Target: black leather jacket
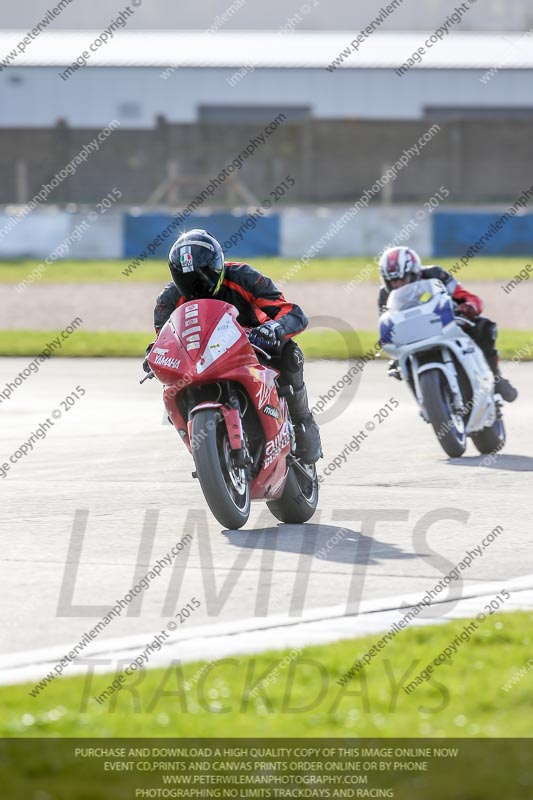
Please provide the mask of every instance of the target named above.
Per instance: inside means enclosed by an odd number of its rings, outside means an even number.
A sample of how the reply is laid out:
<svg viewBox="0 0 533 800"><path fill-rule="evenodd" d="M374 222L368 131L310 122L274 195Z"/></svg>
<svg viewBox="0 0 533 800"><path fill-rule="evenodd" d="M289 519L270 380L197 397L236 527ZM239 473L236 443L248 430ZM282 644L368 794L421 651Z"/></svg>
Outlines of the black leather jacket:
<svg viewBox="0 0 533 800"><path fill-rule="evenodd" d="M232 304L239 312L238 320L241 325L252 327L257 326L269 320L275 320L280 323L283 335L290 338L307 328L308 318L299 306L286 300L282 293L277 289L272 280L245 263L226 262L223 282L215 298ZM157 298L154 314L154 325L157 334L175 309L185 302L185 299L179 292L174 283L170 282Z"/></svg>

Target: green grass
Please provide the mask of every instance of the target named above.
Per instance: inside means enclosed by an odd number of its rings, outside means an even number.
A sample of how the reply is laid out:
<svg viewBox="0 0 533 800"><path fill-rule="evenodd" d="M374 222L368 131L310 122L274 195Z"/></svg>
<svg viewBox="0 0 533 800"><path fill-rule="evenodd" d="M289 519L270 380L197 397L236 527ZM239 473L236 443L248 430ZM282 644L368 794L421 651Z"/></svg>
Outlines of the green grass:
<svg viewBox="0 0 533 800"><path fill-rule="evenodd" d="M365 281L378 280L377 266L373 265L373 270L365 269L373 263L373 256L366 258L357 257L349 258L312 259L308 265L296 270L298 259L252 257L249 262L278 282L285 284L290 281L332 281L346 283L355 279ZM150 260L143 263L130 276L124 276L122 272L128 264L129 260L91 261L66 261L54 262L41 274L36 283L90 282L95 283L114 281L145 282L164 282L170 280L166 260ZM509 280L522 269L527 261L527 257L507 258L480 258L474 259L457 273L458 280ZM41 262L34 260L8 261L0 263L0 283L21 283ZM455 264L456 259L437 259L438 264L446 269Z"/></svg>
<svg viewBox="0 0 533 800"><path fill-rule="evenodd" d="M95 332L79 330L63 342L61 349L54 352L53 357L144 357L146 346L153 337L150 332ZM373 351L377 338L377 331L361 331L344 334L336 333L332 331L309 331L298 336L297 340L304 352L307 359L337 359L356 358ZM58 331L5 330L0 332L0 356L20 356L29 357L39 355L49 343L58 335ZM498 343L502 359L511 359L517 356L522 360L533 360L533 331L504 330L499 333Z"/></svg>
<svg viewBox="0 0 533 800"><path fill-rule="evenodd" d="M63 341L61 349L53 352L52 357L130 357L143 358L147 345L154 337L150 333L134 332L111 332L99 331L95 332L78 330L67 339ZM58 335L59 331L6 330L0 332L0 356L36 356L43 352L48 343L52 342Z"/></svg>
<svg viewBox="0 0 533 800"><path fill-rule="evenodd" d="M533 703L533 671L525 666L532 653L532 612L490 615L469 640L459 647L452 662L441 664L430 679L408 694L401 687L410 682L463 631L470 620L404 630L377 654L369 666L341 688L336 681L381 638L381 634L295 651L286 650L169 667L139 672L101 704L96 699L115 678L115 674L55 679L36 699L28 695L34 684L0 687L0 735L3 739L0 767L0 795L8 800L43 797L58 800L123 800L136 796L136 790L162 785L161 772L105 772L103 761L160 761L155 753L143 758L75 758L76 743L88 747L100 744L111 747L136 745L113 737L142 737L138 746L165 746L202 746L198 739L210 737L205 745L225 746L212 738L240 737L249 746L251 739L275 737L271 746L283 745L286 738L321 738L308 744L328 747L330 737L347 738L351 746L432 746L458 746L457 738L474 740L460 743L461 759L433 759L424 781L418 773L390 772L378 779L376 772L369 785L393 786L397 800L448 800L452 797L473 800L499 800L503 797L526 797L531 778L531 710ZM259 683L261 691L251 692Z"/></svg>
<svg viewBox="0 0 533 800"><path fill-rule="evenodd" d="M533 670L528 670L507 693L502 688L526 663L532 652L532 612L489 615L468 642L459 647L453 660L436 668L431 679L408 695L401 687L408 683L462 631L467 621L459 620L440 625L408 629L397 635L373 660L363 673L358 673L342 688L336 681L380 638L379 634L322 646L307 647L281 669L279 665L290 650L223 659L200 679L201 663L149 670L129 679L122 689L100 705L94 698L105 690L115 675L54 679L36 699L28 695L32 685L0 687L0 737L104 737L127 736L168 737L282 737L528 737L532 735L530 712L533 702ZM278 676L255 697L249 695L256 682L278 668Z"/></svg>

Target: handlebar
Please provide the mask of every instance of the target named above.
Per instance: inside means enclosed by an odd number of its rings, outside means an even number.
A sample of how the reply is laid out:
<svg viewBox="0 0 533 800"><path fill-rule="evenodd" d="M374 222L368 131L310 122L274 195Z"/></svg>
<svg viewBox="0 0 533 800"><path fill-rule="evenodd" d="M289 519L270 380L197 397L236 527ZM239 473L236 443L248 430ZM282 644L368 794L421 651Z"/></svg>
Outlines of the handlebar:
<svg viewBox="0 0 533 800"><path fill-rule="evenodd" d="M249 339L250 335L255 328L248 326L242 326L245 333L248 339L250 344L255 351L259 353L267 360L271 360L271 355L258 346L252 343Z"/></svg>
<svg viewBox="0 0 533 800"><path fill-rule="evenodd" d="M138 382L141 384L143 384L146 380L151 379L155 377L154 373L151 370L143 379Z"/></svg>

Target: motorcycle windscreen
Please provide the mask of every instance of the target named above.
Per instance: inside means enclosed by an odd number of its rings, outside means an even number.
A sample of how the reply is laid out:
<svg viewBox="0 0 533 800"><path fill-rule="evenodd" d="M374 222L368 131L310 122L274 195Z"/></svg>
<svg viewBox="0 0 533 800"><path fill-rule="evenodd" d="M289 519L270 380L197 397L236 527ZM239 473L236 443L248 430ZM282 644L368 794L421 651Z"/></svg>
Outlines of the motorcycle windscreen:
<svg viewBox="0 0 533 800"><path fill-rule="evenodd" d="M235 345L240 339L247 344L248 340L242 328L237 322L238 312L234 306L226 302L208 298L182 304L169 318L174 322L177 335L186 350L189 359L200 364L198 374L204 371ZM252 354L252 347L246 347L248 354Z"/></svg>
<svg viewBox="0 0 533 800"><path fill-rule="evenodd" d="M203 350L197 363L197 371L199 375L204 372L222 356L226 354L239 340L242 336L243 332L234 319L232 314L226 312L221 318L212 332Z"/></svg>
<svg viewBox="0 0 533 800"><path fill-rule="evenodd" d="M428 314L397 323L394 329L393 338L394 344L398 346L406 345L435 337L441 335L443 328L441 318L434 314Z"/></svg>
<svg viewBox="0 0 533 800"><path fill-rule="evenodd" d="M404 311L409 309L426 303L436 295L441 293L443 288L437 289L435 280L422 280L413 282L391 292L387 302L387 308L391 311Z"/></svg>
<svg viewBox="0 0 533 800"><path fill-rule="evenodd" d="M434 280L427 280L410 284L394 292L397 297L392 303L394 307L389 309L389 313L397 313L400 317L396 322L393 334L393 342L399 346L434 338L442 335L444 327L453 321L453 304L449 295L444 291L441 283Z"/></svg>

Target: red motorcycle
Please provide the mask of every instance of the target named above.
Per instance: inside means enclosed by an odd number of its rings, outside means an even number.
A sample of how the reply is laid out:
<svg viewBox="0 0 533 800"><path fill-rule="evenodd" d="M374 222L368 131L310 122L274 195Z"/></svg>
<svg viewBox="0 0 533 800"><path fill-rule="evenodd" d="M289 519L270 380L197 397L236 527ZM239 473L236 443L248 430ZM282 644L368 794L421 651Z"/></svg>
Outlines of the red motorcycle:
<svg viewBox="0 0 533 800"><path fill-rule="evenodd" d="M303 523L310 519L316 509L318 500L318 484L315 466L303 464L295 455L295 436L285 397L292 387L280 388L277 382L280 372L268 366L269 355L249 342L246 329L237 322L238 312L233 305L213 299L188 301L175 310L161 331L147 359L152 372L146 378L155 377L164 385L163 399L169 418L194 458L195 470L192 475L198 479L209 507L220 524L229 529L238 529L247 523L252 500L264 500L275 517L285 523Z"/></svg>

